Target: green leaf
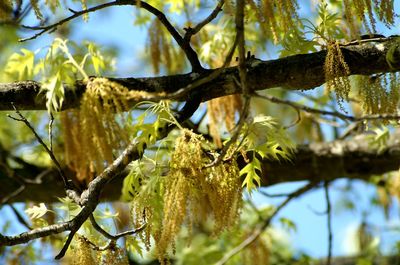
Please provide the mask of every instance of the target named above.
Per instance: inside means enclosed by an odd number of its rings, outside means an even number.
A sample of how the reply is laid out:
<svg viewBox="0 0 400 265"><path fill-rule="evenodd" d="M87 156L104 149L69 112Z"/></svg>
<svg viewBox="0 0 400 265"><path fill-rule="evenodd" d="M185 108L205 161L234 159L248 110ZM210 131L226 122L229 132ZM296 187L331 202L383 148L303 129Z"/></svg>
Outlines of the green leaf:
<svg viewBox="0 0 400 265"><path fill-rule="evenodd" d="M35 53L29 50L25 49L21 49L21 53L16 53L12 54L7 63L5 67L5 72L16 78L18 80L28 80L33 79L34 69L34 65Z"/></svg>
<svg viewBox="0 0 400 265"><path fill-rule="evenodd" d="M62 104L64 97L64 88L61 82L60 77L60 73L59 73L49 79L48 82L43 83L41 89L41 93L43 90L46 94L46 107L49 113L52 113L61 109Z"/></svg>
<svg viewBox="0 0 400 265"><path fill-rule="evenodd" d="M141 187L141 183L143 179L143 175L141 171L140 166L138 161L134 161L136 162L131 163L129 167L130 167L130 171L128 175L125 178L123 182L121 199L124 201L131 201L138 193Z"/></svg>
<svg viewBox="0 0 400 265"><path fill-rule="evenodd" d="M139 242L137 238L135 237L129 236L131 237L126 237L126 246L129 252L135 253L139 254L143 259L143 249Z"/></svg>
<svg viewBox="0 0 400 265"><path fill-rule="evenodd" d="M261 180L260 177L257 173L257 170L261 172L261 165L259 160L255 157L254 156L253 160L240 170L240 176L245 175L246 175L245 179L243 180L242 187L246 187L246 188L249 193L258 186L258 188L261 184Z"/></svg>
<svg viewBox="0 0 400 265"><path fill-rule="evenodd" d="M290 231L296 232L297 228L296 224L291 220L287 218L283 217L282 216L279 220L279 221L282 225L285 228Z"/></svg>
<svg viewBox="0 0 400 265"><path fill-rule="evenodd" d="M262 158L269 157L278 160L281 158L290 159L291 156L295 147L294 142L290 138L286 131L279 125L275 119L269 116L259 115L254 117L252 123L248 125L248 128L244 128L243 137L245 137L245 143L246 149L257 152Z"/></svg>
<svg viewBox="0 0 400 265"><path fill-rule="evenodd" d="M371 147L374 147L378 149L378 153L380 154L381 153L386 149L388 140L389 140L390 136L390 132L387 126L382 128L376 127L378 128L373 129L373 132L376 133L372 135L368 135L368 142Z"/></svg>
<svg viewBox="0 0 400 265"><path fill-rule="evenodd" d="M58 209L63 210L69 212L77 211L81 209L79 205L75 203L72 199L68 197L64 197L62 198L58 197L57 199L58 199L61 204L61 205L57 207Z"/></svg>
<svg viewBox="0 0 400 265"><path fill-rule="evenodd" d="M94 43L90 42L87 44L88 54L89 55L90 55L92 63L93 68L94 68L96 76L97 75L101 75L102 71L106 68L106 61L102 54L100 52L99 48Z"/></svg>
<svg viewBox="0 0 400 265"><path fill-rule="evenodd" d="M32 207L25 210L25 212L29 215L32 220L34 219L38 219L45 215L48 211L48 210L44 203L40 203L39 206L32 206Z"/></svg>

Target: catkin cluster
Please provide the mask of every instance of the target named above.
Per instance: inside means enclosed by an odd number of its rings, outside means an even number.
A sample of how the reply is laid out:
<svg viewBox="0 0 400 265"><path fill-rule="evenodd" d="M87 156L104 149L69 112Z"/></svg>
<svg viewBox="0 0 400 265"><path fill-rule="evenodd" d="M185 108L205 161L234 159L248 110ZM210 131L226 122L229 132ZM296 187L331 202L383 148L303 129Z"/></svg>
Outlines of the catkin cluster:
<svg viewBox="0 0 400 265"><path fill-rule="evenodd" d="M181 136L176 141L174 154L172 154L169 173L165 180L165 189L163 215L160 233L155 238L159 258L162 263L167 257L167 252L170 246L173 246L176 237L180 231L183 224L187 223L190 231L191 227L197 223L204 222L208 218L212 218L214 222L214 234L216 235L235 224L239 216L239 210L241 206L241 182L239 176L239 171L235 161L231 161L227 162L213 168L205 168L205 165L211 161L205 156L205 152L202 146L204 138L188 130L183 130Z"/></svg>

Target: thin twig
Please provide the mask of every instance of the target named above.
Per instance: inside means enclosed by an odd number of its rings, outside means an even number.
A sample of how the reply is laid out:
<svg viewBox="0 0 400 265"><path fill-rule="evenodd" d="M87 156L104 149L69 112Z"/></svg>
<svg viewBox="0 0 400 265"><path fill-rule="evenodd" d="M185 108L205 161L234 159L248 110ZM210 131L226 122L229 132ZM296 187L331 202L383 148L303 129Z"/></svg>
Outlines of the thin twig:
<svg viewBox="0 0 400 265"><path fill-rule="evenodd" d="M268 193L265 191L261 189L259 189L256 191L266 197L272 198L287 197L292 195L291 191L290 193L276 193L274 194Z"/></svg>
<svg viewBox="0 0 400 265"><path fill-rule="evenodd" d="M241 251L248 246L258 238L261 234L270 224L273 218L278 214L280 210L288 204L292 199L296 198L315 187L318 184L315 182L310 182L310 183L300 188L294 192L283 201L263 223L259 223L255 228L252 234L240 244L231 250L222 257L215 265L222 265L229 261L230 259Z"/></svg>
<svg viewBox="0 0 400 265"><path fill-rule="evenodd" d="M327 181L325 181L324 185L325 197L327 206L326 210L327 218L328 238L328 253L327 258L326 265L331 265L332 253L332 240L333 242L332 223L331 225L332 219L331 204L329 192L329 182Z"/></svg>
<svg viewBox="0 0 400 265"><path fill-rule="evenodd" d="M54 117L52 113L50 113L48 128L48 135L50 147L49 146L50 151L53 151L53 143L52 134L54 119Z"/></svg>
<svg viewBox="0 0 400 265"><path fill-rule="evenodd" d="M193 81L193 82L186 86L177 90L175 92L160 96L152 96L148 98L145 99L151 101L169 100L173 100L181 98L187 95L192 91L197 88L208 83L209 83L219 77L230 63L231 63L234 52L238 43L238 38L236 37L232 46L229 51L227 56L222 66L219 68L215 70L210 74L204 77L201 77Z"/></svg>
<svg viewBox="0 0 400 265"><path fill-rule="evenodd" d="M32 132L38 141L43 147L46 151L55 165L63 182L64 186L66 189L70 189L71 187L70 183L64 173L62 169L60 164L54 154L49 148L39 135L38 135L36 131L30 123L20 112L13 103L11 103L16 113L19 117L19 118L14 117L8 114L7 116L12 119L14 120L23 122Z"/></svg>
<svg viewBox="0 0 400 265"><path fill-rule="evenodd" d="M199 23L193 28L185 28L186 32L183 39L188 42L189 42L192 36L196 34L206 25L216 18L220 11L221 13L222 9L222 8L225 2L225 0L219 0L218 4L210 14L209 16Z"/></svg>
<svg viewBox="0 0 400 265"><path fill-rule="evenodd" d="M15 215L18 221L24 226L28 229L31 230L32 228L29 224L20 213L12 204L9 204L9 206Z"/></svg>
<svg viewBox="0 0 400 265"><path fill-rule="evenodd" d="M206 165L205 164L205 168L213 167L219 165L224 159L224 158L232 144L236 142L239 137L242 128L247 118L247 116L250 104L250 97L246 97L245 99L245 103L239 119L238 123L232 136L226 144L224 145L217 158L210 163ZM231 158L230 156L227 160L228 160L232 159Z"/></svg>
<svg viewBox="0 0 400 265"><path fill-rule="evenodd" d="M72 15L57 22L53 24L45 26L30 26L22 25L23 28L34 30L40 30L40 31L32 36L27 38L21 39L18 41L22 42L34 39L47 32L56 30L58 27L80 16L108 7L112 6L117 5L119 1L113 1L115 2L111 2L98 5L91 8L79 11L74 11Z"/></svg>
<svg viewBox="0 0 400 265"><path fill-rule="evenodd" d="M1 199L0 204L1 205L8 203L10 200L18 195L23 191L24 191L24 190L26 186L23 184L21 184L18 188L10 193L6 196Z"/></svg>
<svg viewBox="0 0 400 265"><path fill-rule="evenodd" d="M86 237L82 235L80 235L80 238L84 240L84 241L90 245L91 245L92 249L96 251L104 251L110 249L114 249L116 245L116 242L114 240L110 240L108 243L101 247L97 246L96 244L91 241Z"/></svg>
<svg viewBox="0 0 400 265"><path fill-rule="evenodd" d="M314 214L318 216L323 216L327 215L327 211L325 210L322 211L314 209L311 205L307 205L307 208Z"/></svg>
<svg viewBox="0 0 400 265"><path fill-rule="evenodd" d="M394 38L392 37L387 37L381 36L383 37L371 38L369 39L355 40L342 44L338 44L342 47L350 46L355 45L359 45L363 43L376 42L385 42L389 39Z"/></svg>
<svg viewBox="0 0 400 265"><path fill-rule="evenodd" d="M15 173L13 169L9 167L5 161L0 161L0 167L2 167L5 171L8 177L12 179L17 181L20 186L9 194L1 199L0 204L0 206L7 203L13 198L17 196L22 193L25 189L26 188L26 184L42 184L42 178L50 171L52 170L49 169L45 170L35 177L35 179L27 179L22 177Z"/></svg>
<svg viewBox="0 0 400 265"><path fill-rule="evenodd" d="M370 120L400 120L400 116L391 114L384 114L368 115L357 117L350 115L345 114L335 111L330 111L318 109L310 107L291 101L283 99L268 95L261 95L257 93L253 92L252 96L264 99L274 103L281 104L289 105L290 106L309 113L314 113L324 115L333 116L341 119L345 121L350 121L352 122Z"/></svg>
<svg viewBox="0 0 400 265"><path fill-rule="evenodd" d="M242 128L248 115L250 104L251 99L246 82L246 72L247 74L246 65L245 51L244 20L244 0L238 0L237 3L235 19L236 29L236 39L238 44L239 56L239 69L240 83L238 82L242 89L245 101L242 111L241 111L239 120L237 124L234 132L230 140L225 144L220 153L218 157L212 161L212 162L205 166L207 168L216 166L222 162L229 149L232 144L236 142L239 137Z"/></svg>
<svg viewBox="0 0 400 265"><path fill-rule="evenodd" d="M189 42L185 41L181 35L169 21L163 12L162 12L153 6L147 3L142 1L124 0L118 0L102 4L86 9L79 11L70 10L72 13L72 15L61 20L53 24L45 26L22 26L25 28L33 30L39 30L39 32L32 36L24 39L20 39L21 42L34 39L43 34L47 32L51 32L55 30L60 26L74 19L83 15L103 9L108 7L115 6L130 5L139 7L144 9L156 16L159 20L165 27L184 52L192 67L192 72L201 72L205 69L201 65L196 52L194 51Z"/></svg>
<svg viewBox="0 0 400 265"><path fill-rule="evenodd" d="M144 224L138 228L119 233L115 235L112 235L105 230L99 225L95 219L93 214L91 214L89 218L90 218L91 223L94 228L105 237L111 240L116 240L122 237L138 233L145 229L147 224Z"/></svg>
<svg viewBox="0 0 400 265"><path fill-rule="evenodd" d="M293 127L300 123L302 119L301 114L299 110L299 109L292 107L296 112L297 116L297 119L295 121L288 125L283 127L285 130Z"/></svg>

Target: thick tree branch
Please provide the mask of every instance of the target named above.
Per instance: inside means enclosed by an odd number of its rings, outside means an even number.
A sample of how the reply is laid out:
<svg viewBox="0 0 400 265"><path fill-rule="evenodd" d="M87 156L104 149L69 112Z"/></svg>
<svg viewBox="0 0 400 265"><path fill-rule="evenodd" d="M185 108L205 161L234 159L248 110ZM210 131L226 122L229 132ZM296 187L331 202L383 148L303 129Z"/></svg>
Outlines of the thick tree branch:
<svg viewBox="0 0 400 265"><path fill-rule="evenodd" d="M250 91L256 91L276 87L282 87L293 90L305 90L312 89L321 85L325 82L324 71L324 66L326 50L318 52L291 56L275 60L263 61L256 59L249 60L247 67L247 86ZM342 52L349 67L351 75L367 75L392 72L400 68L393 69L386 63L386 54L388 49L393 43L393 38L388 38L386 42L362 44L342 47ZM169 95L175 95L174 100L187 101L188 93L175 93L189 86L195 81L220 70L214 69L203 73L199 76L190 73L170 76L139 78L108 78L119 83L131 90L136 90L154 93L165 93ZM34 81L22 81L20 82L0 84L0 110L12 110L11 101L19 110L45 110L45 95L38 95L41 84ZM222 70L221 74L207 82L195 88L196 93L205 101L222 96L242 93L241 87L237 85L236 80L240 80L237 67L231 67ZM86 88L85 83L77 80L73 88L66 86L66 97L63 107L65 109L79 106L79 100Z"/></svg>
<svg viewBox="0 0 400 265"><path fill-rule="evenodd" d="M295 181L307 181L320 182L326 180L333 180L341 178L358 179L368 181L370 176L377 175L396 170L400 167L400 143L394 140L400 136L394 135L387 148L380 152L375 148L371 147L365 137L361 136L355 138L348 141L336 141L328 143L315 143L308 145L299 145L292 161L279 161L263 160L262 167L262 186L270 186L276 184ZM41 168L27 164L14 169L15 173L22 177L29 179L33 179L42 172L49 172L43 177L42 184L32 184L26 183L26 188L19 194L11 198L9 202L33 201L40 202L53 202L57 201L56 196L60 197L65 196L62 183L60 183L58 174L55 169ZM129 172L121 171L104 189L101 195L100 200L112 201L120 198L123 177ZM12 191L17 189L20 185L16 180L15 182L8 178L5 172L0 169L0 200ZM240 157L238 160L240 165L244 167L244 161ZM73 178L73 173L65 169L67 175Z"/></svg>

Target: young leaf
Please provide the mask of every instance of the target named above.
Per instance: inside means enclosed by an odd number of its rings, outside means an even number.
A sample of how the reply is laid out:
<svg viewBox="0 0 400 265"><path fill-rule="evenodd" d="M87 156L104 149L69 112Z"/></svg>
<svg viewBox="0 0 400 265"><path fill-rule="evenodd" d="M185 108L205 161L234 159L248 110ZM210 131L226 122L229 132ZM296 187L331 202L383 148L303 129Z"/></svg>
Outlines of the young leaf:
<svg viewBox="0 0 400 265"><path fill-rule="evenodd" d="M21 49L22 54L18 53L16 53L12 54L7 63L5 67L5 72L13 76L18 80L29 80L33 79L34 69L34 63L35 53L29 50L25 49Z"/></svg>
<svg viewBox="0 0 400 265"><path fill-rule="evenodd" d="M32 220L34 219L38 219L45 215L46 214L48 210L44 203L40 203L39 206L32 206L32 207L25 210L25 212L29 215Z"/></svg>
<svg viewBox="0 0 400 265"><path fill-rule="evenodd" d="M245 166L245 167L240 170L240 176L245 175L247 175L246 176L243 182L242 187L246 187L246 188L249 193L258 186L258 188L261 184L261 180L260 177L257 173L256 170L262 171L261 170L261 165L259 160L254 156L252 161Z"/></svg>

